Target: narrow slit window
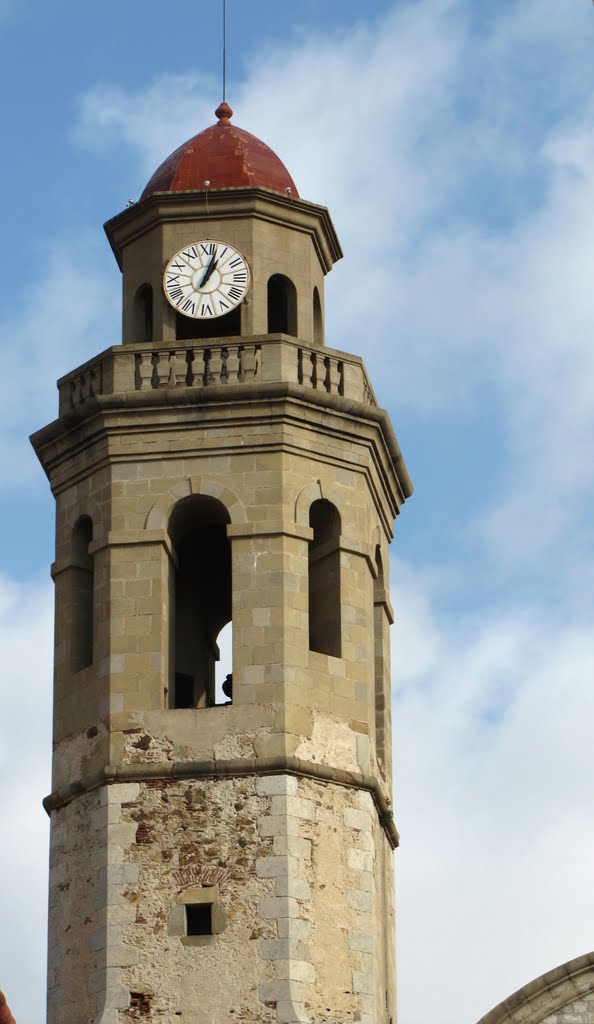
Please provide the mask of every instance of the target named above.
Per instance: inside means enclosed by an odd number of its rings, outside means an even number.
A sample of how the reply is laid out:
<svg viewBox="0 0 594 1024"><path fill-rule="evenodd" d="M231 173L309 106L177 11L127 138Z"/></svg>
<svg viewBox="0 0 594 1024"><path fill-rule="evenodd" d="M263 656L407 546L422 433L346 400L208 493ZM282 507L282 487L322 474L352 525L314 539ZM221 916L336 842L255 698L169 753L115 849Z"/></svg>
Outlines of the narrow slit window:
<svg viewBox="0 0 594 1024"><path fill-rule="evenodd" d="M144 284L137 291L134 298L134 341L140 343L151 343L153 340L153 290L150 284Z"/></svg>
<svg viewBox="0 0 594 1024"><path fill-rule="evenodd" d="M93 526L89 516L83 516L78 522L73 532L71 579L71 666L74 673L92 664L93 659L94 603L94 560L89 548L93 537Z"/></svg>
<svg viewBox="0 0 594 1024"><path fill-rule="evenodd" d="M313 298L313 313L314 335L314 342L318 345L323 345L324 341L324 334L322 310L319 292L316 286L314 287Z"/></svg>

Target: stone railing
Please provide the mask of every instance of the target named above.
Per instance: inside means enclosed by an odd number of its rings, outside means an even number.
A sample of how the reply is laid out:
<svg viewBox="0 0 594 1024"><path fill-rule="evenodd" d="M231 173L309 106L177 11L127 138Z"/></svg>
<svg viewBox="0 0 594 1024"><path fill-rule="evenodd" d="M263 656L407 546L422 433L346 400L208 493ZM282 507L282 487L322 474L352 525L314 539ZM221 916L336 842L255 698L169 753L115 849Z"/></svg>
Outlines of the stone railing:
<svg viewBox="0 0 594 1024"><path fill-rule="evenodd" d="M197 388L231 385L251 385L284 381L373 405L377 403L361 359L333 349L310 345L284 335L264 335L247 340L223 339L215 341L123 345L111 348L58 381L61 416L95 396L124 394L133 391L147 391L164 389Z"/></svg>

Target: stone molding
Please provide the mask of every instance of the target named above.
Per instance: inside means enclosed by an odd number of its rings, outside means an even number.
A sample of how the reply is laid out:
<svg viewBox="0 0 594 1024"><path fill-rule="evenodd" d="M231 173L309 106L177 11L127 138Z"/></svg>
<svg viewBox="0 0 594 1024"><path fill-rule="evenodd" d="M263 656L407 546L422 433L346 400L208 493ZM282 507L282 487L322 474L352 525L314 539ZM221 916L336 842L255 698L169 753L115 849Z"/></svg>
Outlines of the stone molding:
<svg viewBox="0 0 594 1024"><path fill-rule="evenodd" d="M75 411L54 421L32 435L30 440L47 474L51 478L57 466L71 458L71 446L77 442L72 428L96 420L92 427L101 436L107 436L112 426L101 417L126 415L127 424L118 423L117 430L130 435L134 429L141 431L145 428L140 420L137 425L133 422L138 414L145 414L152 408L169 411L173 427L178 425L178 411L195 407L234 403L239 415L245 402L246 422L252 420L259 405L265 405L270 417L270 401L296 405L295 415L302 421L303 417L299 411L305 406L324 410L355 422L359 432L363 422L380 433L380 445L388 457L393 477L389 483L383 471L382 481L394 503L393 514L397 516L401 505L413 492L412 483L386 410L357 400L284 381L261 382L255 389L248 385L237 384L214 387L172 389L149 391L135 391L122 394L97 395L88 399ZM321 424L318 428L332 433L332 424ZM284 408L280 415L286 417L292 414Z"/></svg>
<svg viewBox="0 0 594 1024"><path fill-rule="evenodd" d="M68 787L49 794L43 801L44 808L48 814L65 806L77 797L106 785L128 783L139 783L151 780L199 779L220 779L244 777L261 777L273 775L290 775L329 783L344 787L368 791L373 798L381 825L393 850L399 845L399 835L395 825L390 802L376 777L303 760L295 756L240 758L216 761L212 760L139 764L108 765L98 773L77 780ZM493 1024L489 1021L479 1024Z"/></svg>
<svg viewBox="0 0 594 1024"><path fill-rule="evenodd" d="M550 1015L589 995L594 993L594 952L590 952L568 962L535 979L510 996L480 1019L479 1024L543 1024ZM578 1021L582 1019L572 1015L569 1019Z"/></svg>
<svg viewBox="0 0 594 1024"><path fill-rule="evenodd" d="M141 237L154 227L169 222L190 221L194 224L207 223L214 217L259 219L290 227L310 235L325 274L343 255L334 226L327 208L293 195L289 197L263 187L247 186L210 190L207 207L204 200L205 193L193 190L170 192L156 192L107 221L104 228L117 261L122 270L122 249L135 239Z"/></svg>

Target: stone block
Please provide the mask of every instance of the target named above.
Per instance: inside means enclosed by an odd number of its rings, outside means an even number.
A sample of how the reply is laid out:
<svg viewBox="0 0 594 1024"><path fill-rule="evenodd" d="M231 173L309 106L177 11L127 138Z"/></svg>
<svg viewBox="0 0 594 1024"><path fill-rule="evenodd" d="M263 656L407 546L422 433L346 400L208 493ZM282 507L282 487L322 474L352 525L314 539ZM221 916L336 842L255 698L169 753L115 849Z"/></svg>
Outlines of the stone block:
<svg viewBox="0 0 594 1024"><path fill-rule="evenodd" d="M300 819L283 815L270 815L258 817L258 828L259 832L262 837L272 837L286 835L298 835L299 831Z"/></svg>
<svg viewBox="0 0 594 1024"><path fill-rule="evenodd" d="M290 979L296 982L314 983L316 978L315 966L307 960L302 960L290 959L276 962L277 977Z"/></svg>
<svg viewBox="0 0 594 1024"><path fill-rule="evenodd" d="M261 959L274 961L281 960L289 960L293 962L296 960L308 959L308 951L306 943L291 937L287 938L268 939L260 941L258 951Z"/></svg>
<svg viewBox="0 0 594 1024"><path fill-rule="evenodd" d="M347 854L347 863L349 868L366 872L371 872L373 869L373 854L369 851L356 848L351 848Z"/></svg>
<svg viewBox="0 0 594 1024"><path fill-rule="evenodd" d="M311 933L312 926L311 922L300 918L295 919L291 918L283 918L278 920L277 927L277 933L279 938L292 938L304 940L308 939Z"/></svg>
<svg viewBox="0 0 594 1024"><path fill-rule="evenodd" d="M308 1024L310 1018L304 1006L303 1002L292 1000L288 1001L278 1000L276 1010L276 1018L277 1024Z"/></svg>
<svg viewBox="0 0 594 1024"><path fill-rule="evenodd" d="M368 811L363 811L352 808L345 808L343 815L344 824L349 828L365 831L371 830L371 817Z"/></svg>
<svg viewBox="0 0 594 1024"><path fill-rule="evenodd" d="M310 900L312 895L310 886L308 882L299 878L288 876L281 876L276 878L276 892L278 896L285 896L294 898L300 900Z"/></svg>
<svg viewBox="0 0 594 1024"><path fill-rule="evenodd" d="M346 898L349 906L361 913L372 913L374 906L373 895L369 892L359 892L358 889L349 889L346 894Z"/></svg>
<svg viewBox="0 0 594 1024"><path fill-rule="evenodd" d="M256 875L260 878L272 878L285 877L291 874L296 874L298 867L298 862L290 857L282 856L271 856L256 859Z"/></svg>
<svg viewBox="0 0 594 1024"><path fill-rule="evenodd" d="M284 897L264 897L259 904L259 912L261 917L265 919L296 918L300 917L300 910L298 902L296 898Z"/></svg>
<svg viewBox="0 0 594 1024"><path fill-rule="evenodd" d="M283 797L273 797L271 803L271 815L277 815L287 813L293 817L302 818L311 821L315 821L315 806L313 802L294 795L287 800Z"/></svg>
<svg viewBox="0 0 594 1024"><path fill-rule="evenodd" d="M349 948L352 950L364 953L373 953L373 937L369 932L355 931L349 931Z"/></svg>
<svg viewBox="0 0 594 1024"><path fill-rule="evenodd" d="M312 844L310 840L291 835L282 835L273 837L273 854L280 856L289 855L308 864L311 860L311 852Z"/></svg>
<svg viewBox="0 0 594 1024"><path fill-rule="evenodd" d="M369 972L354 970L352 973L352 977L353 991L357 993L362 993L372 995L373 993L373 974Z"/></svg>

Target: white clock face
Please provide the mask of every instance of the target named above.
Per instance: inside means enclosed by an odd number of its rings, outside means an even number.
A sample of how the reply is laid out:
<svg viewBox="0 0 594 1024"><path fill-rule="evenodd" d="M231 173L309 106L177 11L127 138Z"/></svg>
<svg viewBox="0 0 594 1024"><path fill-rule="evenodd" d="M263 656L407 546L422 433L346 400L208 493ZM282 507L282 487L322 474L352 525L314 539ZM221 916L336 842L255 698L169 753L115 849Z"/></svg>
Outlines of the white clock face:
<svg viewBox="0 0 594 1024"><path fill-rule="evenodd" d="M189 317L197 319L209 319L222 316L238 306L247 293L250 277L247 261L237 249L222 241L208 239L192 243L179 251L168 263L164 273L163 288L169 303L178 311Z"/></svg>

